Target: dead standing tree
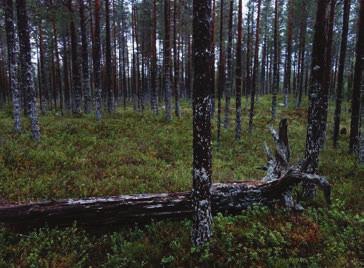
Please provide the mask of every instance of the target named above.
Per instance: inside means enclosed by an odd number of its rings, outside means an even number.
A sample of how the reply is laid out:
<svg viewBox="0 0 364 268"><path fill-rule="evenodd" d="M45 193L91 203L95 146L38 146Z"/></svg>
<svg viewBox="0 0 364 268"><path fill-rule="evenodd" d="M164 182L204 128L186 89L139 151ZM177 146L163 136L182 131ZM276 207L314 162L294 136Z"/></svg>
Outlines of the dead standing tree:
<svg viewBox="0 0 364 268"><path fill-rule="evenodd" d="M0 206L0 222L10 227L22 229L42 226L46 224L50 226L70 226L75 220L81 226L92 228L98 228L102 225L145 223L155 220L174 218L184 218L193 216L192 196L190 192L180 192L177 193L143 194L100 197L94 197L76 200L72 199L31 203L27 204L7 204ZM211 191L211 205L212 215L220 212L227 214L236 214L256 204L269 206L280 205L293 209L301 208L292 197L291 192L293 187L303 183L311 183L321 188L328 203L330 202L331 187L325 178L316 174L310 174L305 172L309 160L297 165L290 165L290 153L287 129L287 119L282 119L278 132L271 128L272 135L276 145L276 149L274 155L266 145L268 161L266 166L267 174L262 180L212 184Z"/></svg>

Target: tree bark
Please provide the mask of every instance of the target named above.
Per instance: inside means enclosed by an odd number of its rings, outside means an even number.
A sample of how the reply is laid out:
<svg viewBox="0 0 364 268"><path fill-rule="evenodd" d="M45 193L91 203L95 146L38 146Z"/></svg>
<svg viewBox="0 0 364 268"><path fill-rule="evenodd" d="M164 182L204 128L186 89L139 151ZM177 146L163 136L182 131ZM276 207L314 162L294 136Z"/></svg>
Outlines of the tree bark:
<svg viewBox="0 0 364 268"><path fill-rule="evenodd" d="M89 69L88 50L87 29L86 24L85 11L85 7L84 0L79 0L80 23L81 32L82 54L81 52L82 58L82 84L84 99L84 112L86 113L90 113L91 111L91 97L90 80Z"/></svg>
<svg viewBox="0 0 364 268"><path fill-rule="evenodd" d="M310 172L314 172L318 165L318 161L321 145L320 140L322 136L321 119L321 113L323 113L325 108L323 98L323 93L325 85L325 70L326 66L325 57L323 60L323 54L324 56L327 43L327 36L322 33L326 33L326 29L327 19L326 15L329 2L328 0L319 0L317 6L316 21L315 23L311 67L310 92L310 103L308 111L308 121L306 143L305 154L305 158L310 160L310 165L308 168Z"/></svg>
<svg viewBox="0 0 364 268"><path fill-rule="evenodd" d="M40 141L40 129L38 120L38 116L36 104L36 94L33 81L32 65L31 60L30 29L28 22L27 8L25 0L16 1L18 24L19 39L20 49L20 60L24 65L21 76L23 77L24 84L23 85L25 89L26 94L27 104L29 108L29 114L31 125L32 136L35 141Z"/></svg>
<svg viewBox="0 0 364 268"><path fill-rule="evenodd" d="M171 108L172 110L171 89L171 78L170 65L171 61L170 56L170 6L170 0L164 0L164 35L165 33L164 40L163 50L164 52L164 91L165 97L164 95L165 101L165 117L166 121L171 121L172 119L172 113Z"/></svg>
<svg viewBox="0 0 364 268"><path fill-rule="evenodd" d="M236 56L236 81L235 85L236 89L235 88L236 98L236 125L235 138L236 140L240 140L241 136L241 116L242 112L241 101L241 95L242 73L242 64L241 60L242 54L242 0L239 0L238 13L238 23L237 27L238 33L237 39Z"/></svg>
<svg viewBox="0 0 364 268"><path fill-rule="evenodd" d="M351 121L350 136L349 149L351 153L357 154L359 149L359 128L360 106L360 88L362 72L363 67L364 63L364 30L363 32L364 26L364 0L360 0L360 9L358 21L358 27L356 47L356 55L354 75L353 89L352 98L352 106Z"/></svg>
<svg viewBox="0 0 364 268"><path fill-rule="evenodd" d="M211 195L212 166L211 147L211 91L212 81L210 75L212 66L210 65L212 56L211 49L211 0L193 0L193 64L194 68L193 91L193 177L192 206L194 210L192 237L193 244L198 246L203 244L208 241L212 233Z"/></svg>
<svg viewBox="0 0 364 268"><path fill-rule="evenodd" d="M227 74L225 92L225 99L224 120L224 127L225 129L229 128L230 122L230 102L232 87L233 72L232 55L232 50L233 32L232 28L234 1L230 0L229 11L228 32L227 54Z"/></svg>
<svg viewBox="0 0 364 268"><path fill-rule="evenodd" d="M94 31L94 56L93 65L94 77L95 95L95 99L96 119L97 121L101 120L102 94L101 84L100 65L101 48L100 45L100 0L95 0L94 17L95 24Z"/></svg>
<svg viewBox="0 0 364 268"><path fill-rule="evenodd" d="M284 93L284 104L287 109L288 106L288 94L290 93L291 89L291 68L292 46L292 39L293 17L294 3L292 0L288 0L288 8L287 29L287 41L286 60L285 67L283 91ZM302 17L301 20L303 19Z"/></svg>
<svg viewBox="0 0 364 268"><path fill-rule="evenodd" d="M10 88L12 97L13 113L14 126L14 130L17 134L21 132L21 102L19 88L17 81L17 56L15 34L14 19L14 15L13 0L5 0L5 26L7 41L7 45L8 59Z"/></svg>
<svg viewBox="0 0 364 268"><path fill-rule="evenodd" d="M258 62L259 56L259 40L260 20L261 0L258 0L257 5L258 6L257 13L256 25L255 42L254 57L253 74L252 79L251 96L250 104L249 125L249 133L251 134L253 130L253 121L254 113L255 99L256 87L258 71L258 67L259 61Z"/></svg>
<svg viewBox="0 0 364 268"><path fill-rule="evenodd" d="M224 0L221 0L220 5L220 39L219 44L220 42L219 61L219 73L218 94L218 103L217 114L218 112L217 119L217 140L218 148L221 140L221 103L222 95L224 90L225 78L225 57L223 41L223 26L224 8L223 10L224 4Z"/></svg>
<svg viewBox="0 0 364 268"><path fill-rule="evenodd" d="M106 32L105 61L106 68L105 85L106 89L108 93L108 112L111 113L114 111L114 93L111 81L112 73L111 52L111 45L110 24L110 5L109 0L105 0L105 28Z"/></svg>
<svg viewBox="0 0 364 268"><path fill-rule="evenodd" d="M338 143L340 127L341 117L341 110L343 95L343 88L344 76L345 62L347 46L348 26L349 21L351 0L344 0L343 23L342 27L341 42L340 49L339 64L336 93L336 104L334 118L333 144L334 148L336 148Z"/></svg>
<svg viewBox="0 0 364 268"><path fill-rule="evenodd" d="M79 115L81 114L81 91L80 68L80 64L78 52L78 42L76 28L74 20L74 14L72 4L72 0L69 0L68 5L69 10L71 15L70 25L71 39L71 47L72 69L72 73L73 91L73 95L72 93L73 99L73 105L72 109L74 114Z"/></svg>
<svg viewBox="0 0 364 268"><path fill-rule="evenodd" d="M278 46L278 38L279 24L278 19L279 21L278 14L278 0L275 0L275 8L274 29L274 54L273 73L273 77L272 98L272 108L271 112L272 116L272 120L275 120L276 116L277 104L277 94L279 87L279 70L278 55L279 51ZM285 92L285 105L287 101L287 103L286 108L288 105L288 93ZM286 64L290 64L290 60L286 62L288 63ZM289 71L290 73L290 69L289 67Z"/></svg>
<svg viewBox="0 0 364 268"><path fill-rule="evenodd" d="M156 12L156 0L153 0L152 18L152 22L151 43L151 105L152 111L156 114L158 114L158 108L157 89L157 64L156 43L156 31L157 25Z"/></svg>

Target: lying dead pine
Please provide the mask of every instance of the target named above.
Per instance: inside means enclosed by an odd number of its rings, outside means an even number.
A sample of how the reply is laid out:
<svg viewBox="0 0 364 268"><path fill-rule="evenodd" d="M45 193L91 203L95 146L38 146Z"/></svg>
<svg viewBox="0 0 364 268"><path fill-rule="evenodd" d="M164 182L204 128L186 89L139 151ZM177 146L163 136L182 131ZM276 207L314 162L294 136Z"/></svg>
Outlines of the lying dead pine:
<svg viewBox="0 0 364 268"><path fill-rule="evenodd" d="M191 192L182 192L178 193L142 194L103 197L96 197L81 199L70 199L54 201L50 201L13 205L0 205L0 222L8 226L21 229L42 226L46 224L50 226L70 226L75 220L81 226L93 228L101 225L143 223L155 220L191 217L192 211ZM269 205L278 204L291 208L298 208L292 197L291 192L293 187L302 183L312 183L323 190L326 200L329 204L331 188L325 178L318 175L305 173L303 169L305 165L289 166L290 154L287 131L287 120L280 121L280 127L278 133L271 127L271 131L276 145L274 156L266 144L265 146L268 158L266 169L268 174L260 181L249 181L230 183L217 183L212 185L212 207L213 213L237 213L250 207L255 204Z"/></svg>

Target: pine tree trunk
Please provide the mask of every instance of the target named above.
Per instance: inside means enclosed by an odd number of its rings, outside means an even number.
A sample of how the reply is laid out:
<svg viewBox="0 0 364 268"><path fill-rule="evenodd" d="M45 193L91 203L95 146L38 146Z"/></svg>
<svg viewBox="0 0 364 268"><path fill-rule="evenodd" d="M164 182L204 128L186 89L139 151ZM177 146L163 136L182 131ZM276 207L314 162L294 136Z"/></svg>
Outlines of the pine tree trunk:
<svg viewBox="0 0 364 268"><path fill-rule="evenodd" d="M38 120L38 116L36 104L36 92L34 87L33 78L31 58L30 31L31 33L30 28L28 24L28 18L27 11L26 0L18 0L16 2L18 23L19 40L20 48L20 60L24 65L23 73L21 74L24 79L24 83L23 85L27 96L26 98L28 102L27 104L29 108L29 115L31 122L31 126L32 136L35 141L40 141L40 129Z"/></svg>
<svg viewBox="0 0 364 268"><path fill-rule="evenodd" d="M77 33L75 24L74 19L75 21L72 5L72 0L69 0L68 5L69 10L71 15L70 27L71 37L71 47L72 69L72 80L73 84L72 86L73 92L72 93L73 99L73 103L72 107L73 113L77 115L81 114L81 89L80 68L80 64L78 52L78 44Z"/></svg>
<svg viewBox="0 0 364 268"><path fill-rule="evenodd" d="M364 62L364 30L363 32L364 26L364 0L360 0L360 9L358 21L358 29L356 45L356 55L354 75L353 89L352 98L352 108L351 121L350 138L349 149L351 153L357 154L359 149L359 128L360 106L360 89L361 79Z"/></svg>
<svg viewBox="0 0 364 268"><path fill-rule="evenodd" d="M65 35L62 36L63 50L63 75L64 87L65 107L68 112L71 108L71 99L70 88L69 73L68 48L67 44L66 37Z"/></svg>
<svg viewBox="0 0 364 268"><path fill-rule="evenodd" d="M240 140L241 136L241 116L242 112L241 101L241 95L242 73L242 64L241 60L242 54L242 0L239 0L238 13L238 23L237 27L238 33L237 39L236 56L236 81L235 85L236 89L235 88L236 98L236 127L235 136L236 140Z"/></svg>
<svg viewBox="0 0 364 268"><path fill-rule="evenodd" d="M221 101L225 83L225 58L223 40L223 26L224 8L223 10L224 4L224 0L221 0L220 11L220 39L219 44L220 42L219 63L219 74L218 95L218 103L217 114L218 112L217 119L217 142L218 146L219 146L221 139Z"/></svg>
<svg viewBox="0 0 364 268"><path fill-rule="evenodd" d="M101 119L102 95L101 83L100 62L101 51L100 42L100 0L95 0L95 7L94 14L95 18L94 39L94 54L93 67L94 75L95 97L96 120L98 121Z"/></svg>
<svg viewBox="0 0 364 268"><path fill-rule="evenodd" d="M5 26L7 41L7 45L8 59L10 88L12 97L13 113L14 126L14 130L17 134L21 132L21 102L19 88L17 81L17 56L15 34L14 20L14 16L13 1L11 0L5 0Z"/></svg>
<svg viewBox="0 0 364 268"><path fill-rule="evenodd" d="M112 74L111 51L111 45L110 24L110 5L109 0L105 0L105 23L106 37L105 58L106 72L105 81L105 85L108 95L108 112L111 113L114 111L114 92L112 86L111 80Z"/></svg>
<svg viewBox="0 0 364 268"><path fill-rule="evenodd" d="M227 75L225 91L225 99L224 120L224 127L225 129L229 128L230 120L230 102L232 87L233 72L232 61L232 42L233 36L232 29L233 13L233 9L234 5L233 4L234 0L230 0L229 11L228 33L227 55Z"/></svg>
<svg viewBox="0 0 364 268"><path fill-rule="evenodd" d="M79 0L80 23L81 32L82 54L81 52L82 58L82 84L84 100L84 112L86 113L90 113L91 111L91 99L90 78L89 71L88 50L87 29L86 25L85 12L85 7L84 0Z"/></svg>
<svg viewBox="0 0 364 268"><path fill-rule="evenodd" d="M165 117L166 121L171 121L172 117L172 110L171 112L172 106L171 108L172 104L171 97L172 99L171 86L171 82L170 61L171 63L170 54L170 0L164 0L164 35L165 33L164 39L164 43L163 47L164 53L164 91L165 97L164 95L165 101Z"/></svg>
<svg viewBox="0 0 364 268"><path fill-rule="evenodd" d="M326 25L327 19L326 15L329 2L328 0L319 0L317 5L316 20L314 28L314 35L312 53L311 69L310 88L310 103L308 111L308 121L306 143L305 154L305 158L309 160L310 164L307 168L308 172L314 172L318 166L318 162L321 145L320 140L322 136L321 119L321 114L323 113L325 108L323 98L323 93L325 85L325 77L324 77L326 65L322 55L325 55L325 51L327 44L327 36L322 33L326 33Z"/></svg>
<svg viewBox="0 0 364 268"><path fill-rule="evenodd" d="M299 53L300 65L301 67L298 76L299 76L298 87L298 94L296 104L296 108L300 108L301 107L303 91L304 81L304 73L306 64L305 63L305 46L306 38L307 18L307 13L306 0L302 0L302 14L300 24L299 45Z"/></svg>
<svg viewBox="0 0 364 268"><path fill-rule="evenodd" d="M330 87L331 76L332 64L332 46L333 32L335 12L336 0L330 0L330 6L329 19L327 27L327 42L325 54L326 59L325 60L326 64L324 72L324 78L325 80L324 89L322 92L322 97L320 98L323 103L323 112L319 114L321 115L320 124L321 129L320 146L323 147L326 140L327 118L328 110L328 106Z"/></svg>
<svg viewBox="0 0 364 268"><path fill-rule="evenodd" d="M288 0L288 8L287 29L287 39L286 58L284 78L283 92L284 94L284 104L287 109L288 106L288 93L292 90L290 89L291 85L291 67L292 47L292 36L293 20L293 16L294 4L293 0Z"/></svg>
<svg viewBox="0 0 364 268"><path fill-rule="evenodd" d="M260 20L261 0L258 0L257 4L258 6L257 12L256 27L255 39L254 60L253 70L252 83L250 98L251 97L250 103L249 126L249 132L251 135L253 128L253 121L254 113L255 99L256 87L258 71L259 47L259 40Z"/></svg>
<svg viewBox="0 0 364 268"><path fill-rule="evenodd" d="M157 89L157 64L156 43L156 29L157 25L156 10L157 9L156 4L156 0L153 0L152 21L151 43L151 105L152 111L156 114L158 114L158 108Z"/></svg>
<svg viewBox="0 0 364 268"><path fill-rule="evenodd" d="M341 110L343 95L343 88L344 76L345 62L347 45L348 27L350 13L350 5L351 0L344 0L343 23L342 27L341 42L340 49L339 64L336 93L336 104L334 118L333 144L336 149L336 147L338 142L339 136L341 117Z"/></svg>
<svg viewBox="0 0 364 268"><path fill-rule="evenodd" d="M180 105L179 96L180 92L179 85L179 54L177 46L178 39L177 32L177 14L179 14L178 10L177 9L177 1L174 1L174 6L173 27L173 45L174 65L174 82L173 89L175 101L175 113L176 117L180 117Z"/></svg>
<svg viewBox="0 0 364 268"><path fill-rule="evenodd" d="M40 63L40 73L37 75L40 75L40 85L39 89L40 97L40 109L42 114L45 114L47 110L48 94L48 90L47 75L45 69L46 68L45 63L45 54L43 33L42 24L42 20L41 20L39 28L39 43Z"/></svg>
<svg viewBox="0 0 364 268"><path fill-rule="evenodd" d="M193 179L192 202L194 211L192 237L193 244L199 246L208 241L212 233L211 193L211 133L211 115L210 111L211 107L211 68L211 29L211 0L193 0L193 64L194 68L193 91Z"/></svg>
<svg viewBox="0 0 364 268"><path fill-rule="evenodd" d="M279 76L278 55L279 51L278 46L278 33L279 29L278 20L279 20L278 15L278 0L275 0L275 8L274 29L274 54L273 73L273 77L272 98L272 110L271 112L272 116L272 120L275 120L276 116L277 104L277 94L279 87ZM285 92L285 102L286 108L288 105L288 93ZM287 64L291 64L289 59L288 61L287 59ZM289 72L291 71L289 67ZM289 53L287 53L287 57Z"/></svg>

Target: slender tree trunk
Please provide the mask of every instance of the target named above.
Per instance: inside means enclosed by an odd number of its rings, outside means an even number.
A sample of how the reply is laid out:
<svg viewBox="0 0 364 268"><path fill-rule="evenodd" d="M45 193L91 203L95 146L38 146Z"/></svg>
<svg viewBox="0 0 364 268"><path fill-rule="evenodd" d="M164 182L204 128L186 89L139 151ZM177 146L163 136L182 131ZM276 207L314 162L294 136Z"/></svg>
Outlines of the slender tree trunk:
<svg viewBox="0 0 364 268"><path fill-rule="evenodd" d="M283 87L284 95L284 104L287 109L288 106L288 95L291 90L290 88L291 86L291 67L292 47L292 36L293 20L293 16L294 4L293 0L288 0L288 8L287 29L287 44L285 69L284 78L284 83Z"/></svg>
<svg viewBox="0 0 364 268"><path fill-rule="evenodd" d="M108 93L108 112L111 113L114 111L114 94L111 81L112 74L111 53L111 45L110 24L110 5L109 0L105 0L105 30L106 34L105 59L106 71L105 82L105 86Z"/></svg>
<svg viewBox="0 0 364 268"><path fill-rule="evenodd" d="M327 0L318 0L317 6L316 19L314 30L314 35L312 53L311 69L310 88L310 103L308 111L308 122L306 142L305 157L309 162L311 166L307 167L308 172L314 172L318 166L318 162L321 145L319 140L322 136L321 119L321 113L323 113L325 108L322 101L325 84L325 77L324 77L326 65L325 60L323 57L327 43L327 36L322 33L326 33L326 29L327 17L326 17L329 1Z"/></svg>
<svg viewBox="0 0 364 268"><path fill-rule="evenodd" d="M296 104L296 108L300 108L301 107L303 91L304 81L304 73L306 64L305 63L305 46L306 38L307 18L307 13L306 0L303 0L302 3L301 9L302 13L300 24L299 45L300 65L301 67L299 72L298 93Z"/></svg>
<svg viewBox="0 0 364 268"><path fill-rule="evenodd" d="M236 81L235 85L236 87L235 91L236 95L236 127L235 136L236 140L240 140L241 136L241 116L242 112L241 101L241 95L242 73L242 64L241 60L242 54L242 0L239 0L238 15L238 23L237 27L238 33L237 41L236 54Z"/></svg>
<svg viewBox="0 0 364 268"><path fill-rule="evenodd" d="M225 93L225 99L224 120L224 128L229 128L230 120L230 102L232 87L233 72L232 61L232 44L233 36L232 29L233 13L233 9L234 5L233 4L234 0L230 0L229 11L228 33L227 55L227 75Z"/></svg>
<svg viewBox="0 0 364 268"><path fill-rule="evenodd" d="M193 84L193 182L192 199L194 211L192 237L193 244L199 246L208 241L212 233L211 193L212 180L211 176L212 172L211 163L211 115L210 111L211 107L211 69L211 35L211 0L193 0L193 54L194 75Z"/></svg>
<svg viewBox="0 0 364 268"><path fill-rule="evenodd" d="M171 63L170 54L170 0L164 0L164 35L165 33L164 40L164 47L163 45L164 53L164 91L165 97L164 95L165 101L165 118L167 121L171 121L172 117L172 113L171 108L172 104L171 97L171 82L170 61Z"/></svg>
<svg viewBox="0 0 364 268"><path fill-rule="evenodd" d="M68 5L69 10L71 14L70 28L71 34L71 44L72 66L72 70L73 94L73 113L78 115L81 114L81 91L80 68L80 64L78 52L78 42L76 29L74 19L74 14L72 6L72 0L69 0Z"/></svg>
<svg viewBox="0 0 364 268"><path fill-rule="evenodd" d="M7 41L7 47L8 57L10 89L11 90L13 110L14 130L17 134L21 132L21 102L19 89L17 81L17 61L16 57L17 57L15 34L14 20L14 16L13 1L11 0L5 0L5 26Z"/></svg>
<svg viewBox="0 0 364 268"><path fill-rule="evenodd" d="M156 114L158 114L158 108L157 89L157 64L156 43L156 29L157 25L156 10L157 9L156 4L156 0L153 0L152 21L151 43L151 105L152 111Z"/></svg>
<svg viewBox="0 0 364 268"><path fill-rule="evenodd" d="M23 71L22 76L24 79L24 85L26 89L29 110L29 115L31 122L31 126L32 136L35 141L40 141L40 129L38 120L38 116L36 104L36 94L33 81L32 65L31 60L30 30L28 23L28 19L26 1L24 0L17 0L16 3L17 8L18 28L19 35L20 53L20 59L23 63L25 67Z"/></svg>
<svg viewBox="0 0 364 268"><path fill-rule="evenodd" d="M174 64L174 83L173 87L175 102L175 113L176 117L180 117L180 105L179 96L180 92L179 83L179 54L177 46L178 39L177 32L177 14L179 14L178 10L177 9L177 1L174 1L174 6L173 27L173 38L174 42L173 44Z"/></svg>
<svg viewBox="0 0 364 268"><path fill-rule="evenodd" d="M358 29L356 45L356 55L354 75L353 89L352 98L352 106L351 123L350 136L349 149L351 153L357 154L359 149L359 128L360 106L360 89L361 79L364 62L364 30L363 32L364 26L364 0L360 0L360 9L358 23Z"/></svg>
<svg viewBox="0 0 364 268"><path fill-rule="evenodd" d="M253 73L252 82L251 93L251 97L249 121L249 132L251 135L253 128L253 123L254 111L255 99L256 87L258 71L258 67L259 49L259 38L260 20L261 0L258 0L257 4L258 6L257 13L256 26L255 41L254 58Z"/></svg>
<svg viewBox="0 0 364 268"><path fill-rule="evenodd" d="M59 101L61 114L63 115L63 104L64 106L63 93L61 77L61 71L59 54L58 47L58 35L56 26L54 18L53 20L52 18L53 37L54 49L55 53L56 67L56 82L58 87L59 93L58 91L59 97Z"/></svg>
<svg viewBox="0 0 364 268"><path fill-rule="evenodd" d="M94 57L93 66L94 76L95 96L96 119L98 122L101 118L102 96L101 82L100 67L101 46L100 45L100 0L95 0L95 7L94 12L95 20L94 18L95 23L94 34Z"/></svg>
<svg viewBox="0 0 364 268"><path fill-rule="evenodd" d="M42 24L42 19L39 26L39 43L40 63L40 73L37 75L40 75L40 85L39 89L40 97L40 109L42 114L45 114L47 110L48 94L48 88L47 77L45 67L46 69L45 62L45 54L43 33Z"/></svg>
<svg viewBox="0 0 364 268"><path fill-rule="evenodd" d="M274 54L273 73L273 77L272 98L272 120L275 120L276 116L277 102L277 94L279 87L279 76L278 55L279 51L278 44L278 33L279 29L278 20L279 20L278 15L278 0L275 0L275 8L274 29ZM288 90L286 95L286 92L285 95L285 102L286 108L288 105ZM290 60L286 62L288 63L286 64L290 64ZM287 55L289 54L291 53L287 53ZM290 69L289 67L289 71L290 73Z"/></svg>
<svg viewBox="0 0 364 268"><path fill-rule="evenodd" d="M211 49L212 53L211 62L212 69L211 73L212 83L211 102L212 102L211 107L211 118L213 118L215 110L215 13L216 1L214 0L212 0L212 11L211 34Z"/></svg>
<svg viewBox="0 0 364 268"><path fill-rule="evenodd" d="M334 119L333 143L333 144L336 149L338 143L340 127L341 115L341 110L343 94L343 87L344 75L345 63L347 44L348 26L350 13L350 5L351 0L344 0L344 4L343 21L341 39L340 52L339 61L338 78L336 92L336 103Z"/></svg>
<svg viewBox="0 0 364 268"><path fill-rule="evenodd" d="M327 42L325 54L326 59L325 60L326 64L324 72L324 78L325 80L324 89L322 92L322 97L320 98L323 103L323 111L320 115L321 117L320 121L321 133L321 137L320 146L323 147L325 143L326 139L327 119L328 110L328 106L330 87L331 76L332 66L332 47L333 31L335 12L336 0L330 0L330 6L329 19L327 27Z"/></svg>
<svg viewBox="0 0 364 268"><path fill-rule="evenodd" d="M80 22L81 31L82 55L82 84L84 99L84 109L85 113L90 113L91 111L91 99L90 78L89 71L88 50L87 29L86 25L85 12L85 7L84 0L79 0Z"/></svg>
<svg viewBox="0 0 364 268"><path fill-rule="evenodd" d="M220 11L220 39L219 66L219 74L218 95L218 102L217 129L217 140L218 146L219 146L221 139L221 104L222 94L224 89L225 79L225 58L223 40L223 26L224 8L223 10L224 4L224 0L221 0Z"/></svg>

